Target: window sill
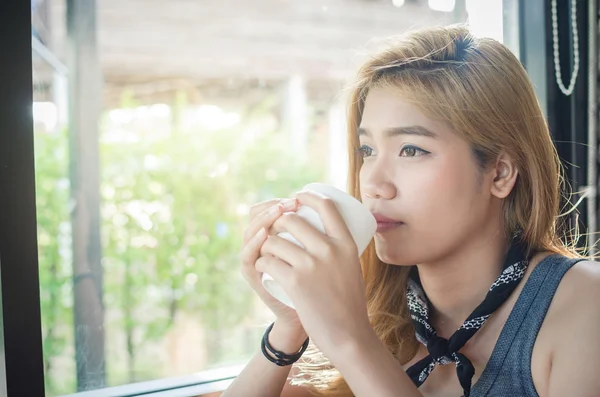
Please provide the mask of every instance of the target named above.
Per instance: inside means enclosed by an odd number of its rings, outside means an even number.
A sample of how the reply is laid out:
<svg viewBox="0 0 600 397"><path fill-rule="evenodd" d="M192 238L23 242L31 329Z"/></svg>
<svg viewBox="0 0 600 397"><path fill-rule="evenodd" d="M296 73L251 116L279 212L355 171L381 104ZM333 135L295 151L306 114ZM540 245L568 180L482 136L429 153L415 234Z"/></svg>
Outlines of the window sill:
<svg viewBox="0 0 600 397"><path fill-rule="evenodd" d="M228 387L245 366L245 364L209 370L186 376L148 381L76 393L62 396L63 397L131 397L140 396L163 397L182 397L203 396L210 397L217 396Z"/></svg>

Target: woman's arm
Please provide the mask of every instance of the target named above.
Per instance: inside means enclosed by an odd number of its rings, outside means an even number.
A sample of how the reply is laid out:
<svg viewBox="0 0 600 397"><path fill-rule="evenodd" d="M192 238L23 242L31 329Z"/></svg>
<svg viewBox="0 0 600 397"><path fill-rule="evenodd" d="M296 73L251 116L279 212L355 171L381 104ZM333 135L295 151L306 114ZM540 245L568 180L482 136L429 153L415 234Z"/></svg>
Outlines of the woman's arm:
<svg viewBox="0 0 600 397"><path fill-rule="evenodd" d="M337 353L330 354L330 359L343 376L356 397L422 397L422 395L407 375L401 365L393 356L379 339L372 329L368 328L346 343L342 342L337 349Z"/></svg>
<svg viewBox="0 0 600 397"><path fill-rule="evenodd" d="M397 396L416 397L421 395L401 366L375 334L369 320L364 282L356 244L335 203L330 199L316 192L304 191L296 195L297 202L315 210L322 221L327 234L322 233L295 213L278 218L273 225L275 229L289 232L300 242L304 249L278 236L270 236L261 247L261 258L256 261L255 267L257 271L270 274L282 287L293 302L302 327L310 336L312 341L341 373L356 397L378 397Z"/></svg>
<svg viewBox="0 0 600 397"><path fill-rule="evenodd" d="M250 212L250 223L244 234L241 258L241 271L244 277L262 300L271 310L277 318L269 336L269 341L274 349L291 354L298 351L306 339L307 335L298 318L296 311L279 302L264 289L261 279L263 275L255 269L255 265L260 256L260 250L268 235L268 231L272 231L273 223L286 211L296 211L298 203L295 199L273 199L253 206ZM286 397L305 397L299 393L299 388L290 386L287 381L291 367L280 367L268 360L259 351L221 397L257 396L264 397L280 397L283 389Z"/></svg>
<svg viewBox="0 0 600 397"><path fill-rule="evenodd" d="M221 397L307 397L311 395L303 388L290 386L287 381L292 366L280 367L266 359L260 351L259 351L224 393ZM269 336L269 343L277 350L291 354L299 350L301 346L306 339L306 334L302 332L298 333L297 329L291 330L284 329L276 322Z"/></svg>

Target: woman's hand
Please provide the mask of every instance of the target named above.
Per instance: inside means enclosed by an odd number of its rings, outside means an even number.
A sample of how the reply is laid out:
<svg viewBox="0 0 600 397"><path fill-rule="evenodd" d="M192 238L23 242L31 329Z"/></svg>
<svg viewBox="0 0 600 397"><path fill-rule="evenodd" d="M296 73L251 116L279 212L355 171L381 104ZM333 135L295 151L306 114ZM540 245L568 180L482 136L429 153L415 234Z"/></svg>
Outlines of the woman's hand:
<svg viewBox="0 0 600 397"><path fill-rule="evenodd" d="M334 347L344 343L360 343L359 338L372 338L372 329L368 320L364 283L356 245L344 221L332 200L316 192L305 191L298 193L296 198L299 204L307 206L318 212L327 234L323 234L295 213L286 213L276 219L273 225L275 232L287 231L303 245L304 249L274 234L268 236L261 249L261 256L256 262L256 270L268 273L280 284L293 302L302 324L313 341L329 358L335 351Z"/></svg>
<svg viewBox="0 0 600 397"><path fill-rule="evenodd" d="M262 273L255 268L255 264L259 258L260 254L260 249L270 233L275 233L272 228L273 223L283 215L286 211L295 211L298 205L296 199L275 199L260 203L253 206L250 211L250 222L243 236L243 247L241 257L241 271L245 279L257 293L261 299L277 317L276 326L278 330L287 330L289 333L298 335L305 333L298 318L296 311L283 304L273 297L262 285Z"/></svg>

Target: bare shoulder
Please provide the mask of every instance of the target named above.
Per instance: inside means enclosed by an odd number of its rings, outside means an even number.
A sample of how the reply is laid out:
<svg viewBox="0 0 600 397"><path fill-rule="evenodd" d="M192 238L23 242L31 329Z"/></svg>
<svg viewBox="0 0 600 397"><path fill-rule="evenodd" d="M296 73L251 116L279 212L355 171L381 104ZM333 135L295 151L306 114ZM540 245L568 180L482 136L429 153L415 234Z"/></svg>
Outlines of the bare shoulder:
<svg viewBox="0 0 600 397"><path fill-rule="evenodd" d="M600 263L595 261L589 261L585 260L577 263L568 270L561 281L555 295L555 299L564 304L568 305L573 309L578 308L583 309L586 305L597 309L598 301L590 299L600 297Z"/></svg>
<svg viewBox="0 0 600 397"><path fill-rule="evenodd" d="M580 326L588 328L590 324L596 320L600 320L600 311L598 307L600 300L600 263L595 261L589 261L585 260L577 263L570 268L565 274L558 287L548 312L547 316L555 320L553 324L559 323L563 325L557 328L557 337L581 336L581 330ZM574 332L579 334L573 335Z"/></svg>
<svg viewBox="0 0 600 397"><path fill-rule="evenodd" d="M600 302L600 262L584 260L575 264L566 272L557 289L547 315L548 319L554 318L559 319L562 324L568 319L576 320L578 318L584 319L591 314L600 315L600 311L598 311L598 302Z"/></svg>

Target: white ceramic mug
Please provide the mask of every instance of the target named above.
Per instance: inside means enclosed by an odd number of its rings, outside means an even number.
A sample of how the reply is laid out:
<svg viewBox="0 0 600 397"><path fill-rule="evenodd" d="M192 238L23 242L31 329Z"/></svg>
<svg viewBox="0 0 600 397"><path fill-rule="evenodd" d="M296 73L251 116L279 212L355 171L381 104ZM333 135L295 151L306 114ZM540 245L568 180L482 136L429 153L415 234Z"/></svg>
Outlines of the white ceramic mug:
<svg viewBox="0 0 600 397"><path fill-rule="evenodd" d="M303 190L315 191L332 199L345 222L356 244L359 256L362 254L370 242L377 229L377 222L367 207L358 200L347 193L339 189L329 185L320 183L312 183L305 186ZM277 283L269 274L264 273L262 277L262 283L265 289L273 296L283 303L290 307L294 307L291 301L279 283ZM305 206L300 206L296 212L300 216L321 232L325 233L324 227L318 214L312 208ZM289 232L282 232L277 235L296 244L301 247L304 247Z"/></svg>

